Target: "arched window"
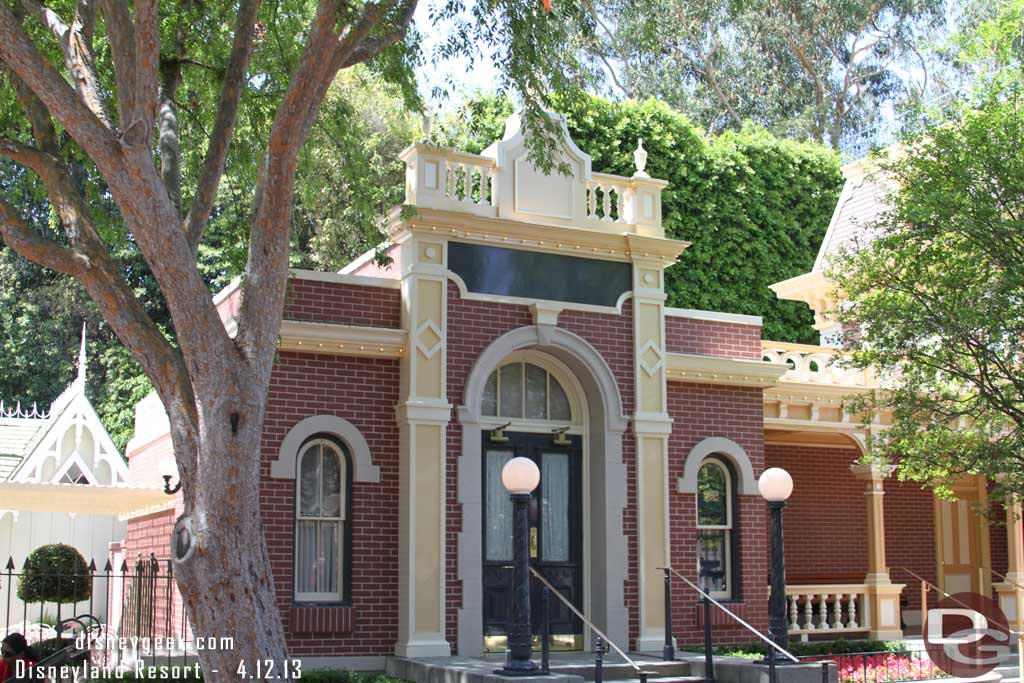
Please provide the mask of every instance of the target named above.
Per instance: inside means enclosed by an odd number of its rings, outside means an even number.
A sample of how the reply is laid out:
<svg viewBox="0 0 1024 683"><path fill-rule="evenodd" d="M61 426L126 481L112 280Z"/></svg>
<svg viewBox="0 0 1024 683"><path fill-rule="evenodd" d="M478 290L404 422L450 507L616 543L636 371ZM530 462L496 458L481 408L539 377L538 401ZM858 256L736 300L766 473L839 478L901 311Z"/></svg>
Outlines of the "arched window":
<svg viewBox="0 0 1024 683"><path fill-rule="evenodd" d="M491 373L485 385L481 409L482 415L533 420L567 421L572 419L570 403L564 388L554 376L542 367L528 362L511 362Z"/></svg>
<svg viewBox="0 0 1024 683"><path fill-rule="evenodd" d="M334 602L345 601L348 596L349 554L350 460L343 448L329 438L314 438L301 446L299 457L299 475L296 479L295 576L296 601Z"/></svg>
<svg viewBox="0 0 1024 683"><path fill-rule="evenodd" d="M708 457L702 464L698 473L696 502L697 508L697 558L699 571L703 562L715 563L714 567L722 572L721 577L712 581L710 594L716 598L731 598L738 597L736 589L737 563L735 524L736 511L735 480L731 467L719 457Z"/></svg>

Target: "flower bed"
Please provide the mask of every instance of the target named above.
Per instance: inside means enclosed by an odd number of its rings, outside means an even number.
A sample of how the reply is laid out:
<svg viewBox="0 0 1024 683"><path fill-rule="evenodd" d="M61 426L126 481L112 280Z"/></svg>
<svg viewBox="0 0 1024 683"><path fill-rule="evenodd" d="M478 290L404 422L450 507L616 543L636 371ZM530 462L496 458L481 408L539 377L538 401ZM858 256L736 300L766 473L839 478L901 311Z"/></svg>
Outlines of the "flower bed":
<svg viewBox="0 0 1024 683"><path fill-rule="evenodd" d="M891 683L903 681L917 681L949 677L939 669L927 656L924 652L879 652L836 655L831 656L825 655L807 659L814 661L831 659L837 662L839 683Z"/></svg>

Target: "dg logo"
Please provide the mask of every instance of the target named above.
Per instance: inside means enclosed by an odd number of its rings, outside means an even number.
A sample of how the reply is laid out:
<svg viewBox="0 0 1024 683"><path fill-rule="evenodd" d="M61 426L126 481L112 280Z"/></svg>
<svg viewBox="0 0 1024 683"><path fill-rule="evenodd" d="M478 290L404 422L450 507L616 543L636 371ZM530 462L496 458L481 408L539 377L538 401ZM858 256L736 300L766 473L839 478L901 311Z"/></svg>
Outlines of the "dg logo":
<svg viewBox="0 0 1024 683"><path fill-rule="evenodd" d="M941 670L955 677L970 678L981 676L995 669L1010 653L1010 631L1007 618L996 602L985 596L970 592L963 592L945 597L927 612L924 634L926 650L930 658Z"/></svg>

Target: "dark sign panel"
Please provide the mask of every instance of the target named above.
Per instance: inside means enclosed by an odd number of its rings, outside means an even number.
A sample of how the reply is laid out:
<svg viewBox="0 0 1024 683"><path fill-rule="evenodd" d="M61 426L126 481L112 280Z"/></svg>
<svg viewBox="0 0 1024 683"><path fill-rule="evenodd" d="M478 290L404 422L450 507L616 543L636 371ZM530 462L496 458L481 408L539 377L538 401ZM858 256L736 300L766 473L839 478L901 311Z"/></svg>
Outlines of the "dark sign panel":
<svg viewBox="0 0 1024 683"><path fill-rule="evenodd" d="M571 256L518 250L500 247L450 242L448 246L448 268L461 277L470 292L614 307L623 293L632 289L631 264Z"/></svg>

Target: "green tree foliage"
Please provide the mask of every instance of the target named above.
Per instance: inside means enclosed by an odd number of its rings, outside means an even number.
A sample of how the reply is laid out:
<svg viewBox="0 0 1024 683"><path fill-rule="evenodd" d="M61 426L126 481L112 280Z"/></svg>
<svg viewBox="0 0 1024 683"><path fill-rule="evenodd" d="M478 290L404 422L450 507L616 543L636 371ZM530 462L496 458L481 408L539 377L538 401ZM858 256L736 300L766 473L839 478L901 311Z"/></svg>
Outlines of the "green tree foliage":
<svg viewBox="0 0 1024 683"><path fill-rule="evenodd" d="M666 290L670 306L764 316L764 338L794 342L817 343L810 313L802 303L777 300L767 285L810 271L843 183L837 155L820 145L777 139L760 127L749 126L714 137L706 136L683 116L657 100L612 102L596 96L558 108L567 115L570 133L578 146L593 157L593 171L626 175L634 173L633 152L640 137L649 153L647 173L670 182L661 198L666 235L692 243L676 265L667 271ZM476 152L500 137L503 122L513 105L494 97L480 97L466 105L456 118L441 126L442 143Z"/></svg>
<svg viewBox="0 0 1024 683"><path fill-rule="evenodd" d="M1024 493L1024 158L1024 87L1017 83L998 82L956 120L930 128L907 144L905 154L879 162L882 171L896 180L899 188L891 197L891 209L875 224L875 241L847 251L830 271L849 302L838 314L844 325L860 333L851 341L853 364L878 369L892 383L869 408L893 410L893 426L873 439L873 455L898 459L900 476L927 484L942 491L960 474L971 472L986 475L996 488L992 497Z"/></svg>
<svg viewBox="0 0 1024 683"><path fill-rule="evenodd" d="M926 86L930 60L924 57L924 36L943 17L941 0L903 0L828 2L820 0L752 0L744 2L725 0L611 0L602 6L609 17L604 41L592 49L621 63L620 88L631 97L657 96L712 131L741 128L749 119L780 135L815 140L838 148L844 135L875 122L881 104L920 94Z"/></svg>
<svg viewBox="0 0 1024 683"><path fill-rule="evenodd" d="M26 603L49 602L61 604L81 602L89 599L91 592L88 566L79 552L74 548L65 544L49 544L40 547L30 553L26 560L17 591L18 598Z"/></svg>

